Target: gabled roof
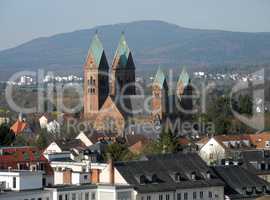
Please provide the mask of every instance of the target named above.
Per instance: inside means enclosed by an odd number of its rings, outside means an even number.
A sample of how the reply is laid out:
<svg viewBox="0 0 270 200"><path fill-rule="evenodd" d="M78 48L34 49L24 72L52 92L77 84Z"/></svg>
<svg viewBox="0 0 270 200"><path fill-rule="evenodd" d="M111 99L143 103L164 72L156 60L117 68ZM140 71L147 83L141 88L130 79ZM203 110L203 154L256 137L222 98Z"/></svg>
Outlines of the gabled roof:
<svg viewBox="0 0 270 200"><path fill-rule="evenodd" d="M104 50L103 46L99 38L97 33L96 33L91 43L88 53L88 58L90 54L91 55L92 55L95 61L95 63L98 67L99 66Z"/></svg>
<svg viewBox="0 0 270 200"><path fill-rule="evenodd" d="M68 151L72 149L83 150L87 148L87 146L79 139L73 139L69 140L59 140L54 142L60 147L62 151Z"/></svg>
<svg viewBox="0 0 270 200"><path fill-rule="evenodd" d="M183 87L185 87L189 84L190 80L189 74L187 72L185 68L184 67L178 79L177 85L178 84L183 84Z"/></svg>
<svg viewBox="0 0 270 200"><path fill-rule="evenodd" d="M14 132L16 136L23 132L28 126L26 122L19 120L17 120L11 127L10 129Z"/></svg>
<svg viewBox="0 0 270 200"><path fill-rule="evenodd" d="M119 61L121 66L125 66L127 65L130 53L130 49L129 48L126 40L125 37L124 33L122 33L120 39L117 49L115 54L114 59L119 58Z"/></svg>
<svg viewBox="0 0 270 200"><path fill-rule="evenodd" d="M157 85L162 88L163 87L165 82L166 82L166 76L161 68L159 67L156 73L155 78L153 84L153 85Z"/></svg>

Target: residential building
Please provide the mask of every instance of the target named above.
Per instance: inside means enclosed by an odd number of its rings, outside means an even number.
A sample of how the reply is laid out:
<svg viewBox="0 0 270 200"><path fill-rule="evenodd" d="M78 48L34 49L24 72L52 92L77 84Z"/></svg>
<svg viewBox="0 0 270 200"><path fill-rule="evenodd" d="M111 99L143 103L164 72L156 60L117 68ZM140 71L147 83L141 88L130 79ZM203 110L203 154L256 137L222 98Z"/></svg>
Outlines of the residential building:
<svg viewBox="0 0 270 200"><path fill-rule="evenodd" d="M238 166L218 166L213 168L218 177L222 179L225 183L226 185L224 191L225 194L227 198L225 199L232 199L230 200L239 199L255 199L259 197L267 195L270 200L270 184L266 181L260 178L251 172Z"/></svg>
<svg viewBox="0 0 270 200"><path fill-rule="evenodd" d="M53 171L48 161L42 154L40 150L34 147L3 147L1 148L0 149L0 170L22 170L39 171L43 171L43 184L46 185L52 185L53 183Z"/></svg>
<svg viewBox="0 0 270 200"><path fill-rule="evenodd" d="M150 200L163 199L176 200L183 199L187 200L196 199L224 199L224 192L223 194L224 183L218 178L216 176L212 169L208 167L204 161L195 153L180 153L176 154L168 154L157 156L148 156L143 160L139 161L119 162L117 163L109 162L106 168L100 173L100 182L102 183L113 184L132 185L135 191L134 196L136 200Z"/></svg>

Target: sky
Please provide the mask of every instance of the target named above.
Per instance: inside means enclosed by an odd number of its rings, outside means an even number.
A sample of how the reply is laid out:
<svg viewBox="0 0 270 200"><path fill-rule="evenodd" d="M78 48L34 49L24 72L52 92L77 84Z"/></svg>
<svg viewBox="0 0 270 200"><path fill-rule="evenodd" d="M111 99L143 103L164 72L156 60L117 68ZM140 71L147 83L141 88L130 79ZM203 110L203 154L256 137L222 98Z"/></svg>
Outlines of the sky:
<svg viewBox="0 0 270 200"><path fill-rule="evenodd" d="M270 0L0 0L0 50L14 47L25 42L39 37L50 36L58 33L69 32L76 30L92 28L98 25L103 25L142 20L160 20L176 24L180 26L191 28L210 29L214 29L247 32L270 32Z"/></svg>

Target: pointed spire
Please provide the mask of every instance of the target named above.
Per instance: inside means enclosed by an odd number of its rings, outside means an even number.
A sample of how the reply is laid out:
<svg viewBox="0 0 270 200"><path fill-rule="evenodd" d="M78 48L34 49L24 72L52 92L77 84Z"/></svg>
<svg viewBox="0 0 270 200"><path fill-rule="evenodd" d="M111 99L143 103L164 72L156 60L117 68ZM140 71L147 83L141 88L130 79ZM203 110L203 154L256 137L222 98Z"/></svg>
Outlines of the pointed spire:
<svg viewBox="0 0 270 200"><path fill-rule="evenodd" d="M182 71L178 79L178 84L183 84L184 88L185 87L189 84L190 80L189 74L187 72L185 67L183 67Z"/></svg>
<svg viewBox="0 0 270 200"><path fill-rule="evenodd" d="M162 88L164 84L164 83L166 80L166 76L164 72L163 71L160 66L159 66L155 76L154 83L152 84L157 85L158 85Z"/></svg>
<svg viewBox="0 0 270 200"><path fill-rule="evenodd" d="M90 53L94 57L96 65L99 66L103 52L104 52L103 46L98 36L98 32L96 29L96 32L92 40L88 53L88 56Z"/></svg>
<svg viewBox="0 0 270 200"><path fill-rule="evenodd" d="M122 31L119 43L116 51L115 58L119 56L120 58L120 64L124 66L126 66L127 62L128 62L128 58L130 53L130 49L129 48L126 40L124 31Z"/></svg>

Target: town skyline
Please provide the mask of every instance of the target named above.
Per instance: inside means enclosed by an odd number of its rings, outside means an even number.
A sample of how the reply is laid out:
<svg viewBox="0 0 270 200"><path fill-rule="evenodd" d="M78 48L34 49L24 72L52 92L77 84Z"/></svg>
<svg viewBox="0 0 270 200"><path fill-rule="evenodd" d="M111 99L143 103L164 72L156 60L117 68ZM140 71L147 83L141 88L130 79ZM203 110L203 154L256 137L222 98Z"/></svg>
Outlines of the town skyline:
<svg viewBox="0 0 270 200"><path fill-rule="evenodd" d="M246 32L270 32L270 27L268 21L269 16L268 9L270 5L269 1L255 1L251 0L247 1L240 0L236 2L231 0L224 2L216 2L212 0L208 0L203 2L189 1L172 1L169 5L165 2L161 1L157 3L152 0L142 4L138 1L127 4L122 0L113 3L109 2L109 5L103 8L103 12L99 12L99 8L103 5L103 1L93 1L91 2L83 1L79 4L71 1L61 1L53 2L53 7L51 1L41 2L37 2L30 0L23 2L7 1L5 0L0 3L2 9L0 19L3 29L1 30L2 36L0 39L0 50L13 47L30 40L40 37L45 37L60 33L67 32L94 27L100 25L123 23L144 20L159 20L185 27L203 29L211 29ZM63 15L58 15L60 10Z"/></svg>

